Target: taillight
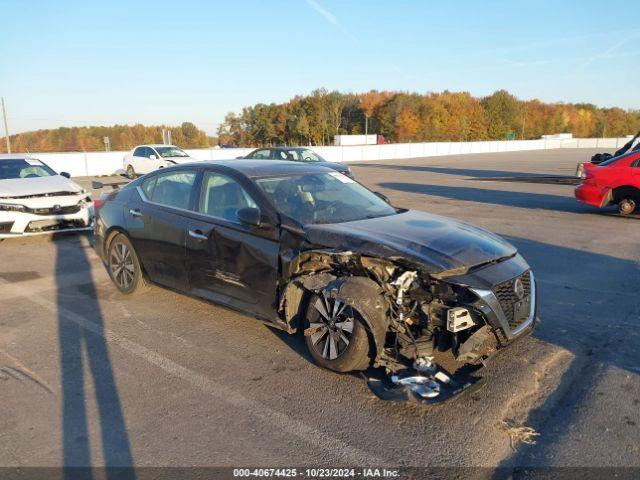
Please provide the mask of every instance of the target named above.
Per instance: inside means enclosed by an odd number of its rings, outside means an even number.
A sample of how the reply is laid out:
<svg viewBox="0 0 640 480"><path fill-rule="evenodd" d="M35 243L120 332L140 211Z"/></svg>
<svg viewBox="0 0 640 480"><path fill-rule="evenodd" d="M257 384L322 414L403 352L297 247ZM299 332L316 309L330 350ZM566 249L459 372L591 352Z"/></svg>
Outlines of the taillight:
<svg viewBox="0 0 640 480"><path fill-rule="evenodd" d="M94 204L94 208L99 208L103 206L105 202L104 201L100 199L95 199L93 203Z"/></svg>

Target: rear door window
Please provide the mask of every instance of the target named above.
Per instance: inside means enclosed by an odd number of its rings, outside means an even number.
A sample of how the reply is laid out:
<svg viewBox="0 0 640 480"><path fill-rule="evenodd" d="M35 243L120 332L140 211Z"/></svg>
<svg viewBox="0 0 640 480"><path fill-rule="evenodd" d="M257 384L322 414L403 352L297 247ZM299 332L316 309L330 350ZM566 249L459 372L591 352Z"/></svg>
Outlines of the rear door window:
<svg viewBox="0 0 640 480"><path fill-rule="evenodd" d="M143 157L144 155L144 153L145 147L137 147L134 151L133 156L139 157Z"/></svg>
<svg viewBox="0 0 640 480"><path fill-rule="evenodd" d="M259 150L255 152L252 156L252 158L257 159L269 159L271 151L268 149L262 149L264 150Z"/></svg>
<svg viewBox="0 0 640 480"><path fill-rule="evenodd" d="M298 161L299 159L297 155L297 152L293 150L289 151L285 150L278 150L276 156L276 158L281 160Z"/></svg>
<svg viewBox="0 0 640 480"><path fill-rule="evenodd" d="M183 209L189 209L191 197L193 193L196 176L196 171L178 171L154 176L155 183L150 178L148 185L146 180L141 187L145 193L152 202L171 207Z"/></svg>
<svg viewBox="0 0 640 480"><path fill-rule="evenodd" d="M152 199L153 190L155 186L157 180L157 176L153 176L149 178L148 178L142 183L141 188L145 194L148 199Z"/></svg>

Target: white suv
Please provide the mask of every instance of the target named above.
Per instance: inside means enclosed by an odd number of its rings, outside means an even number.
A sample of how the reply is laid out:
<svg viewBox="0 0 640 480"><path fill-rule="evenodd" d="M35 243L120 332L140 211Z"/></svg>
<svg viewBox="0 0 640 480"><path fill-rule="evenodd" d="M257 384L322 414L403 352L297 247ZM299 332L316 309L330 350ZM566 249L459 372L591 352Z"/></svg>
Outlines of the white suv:
<svg viewBox="0 0 640 480"><path fill-rule="evenodd" d="M149 173L155 170L180 163L190 162L195 160L180 148L173 145L161 144L153 144L151 145L141 145L136 147L128 154L123 159L123 167L128 177L132 179L139 175Z"/></svg>

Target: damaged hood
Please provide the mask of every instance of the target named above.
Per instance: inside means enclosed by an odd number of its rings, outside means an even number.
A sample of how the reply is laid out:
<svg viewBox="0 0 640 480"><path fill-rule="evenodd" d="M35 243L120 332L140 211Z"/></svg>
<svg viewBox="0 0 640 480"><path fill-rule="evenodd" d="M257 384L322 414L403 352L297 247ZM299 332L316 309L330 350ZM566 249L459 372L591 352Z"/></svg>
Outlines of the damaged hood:
<svg viewBox="0 0 640 480"><path fill-rule="evenodd" d="M498 236L481 228L449 218L417 211L411 210L395 215L335 224L306 225L305 229L309 241L317 245L385 258L400 257L423 266L430 274L443 276L463 273L473 267L510 257L517 253L516 248Z"/></svg>
<svg viewBox="0 0 640 480"><path fill-rule="evenodd" d="M19 197L41 195L64 192L71 194L80 193L82 190L80 186L68 179L59 175L33 178L7 179L0 180L0 198L4 198Z"/></svg>

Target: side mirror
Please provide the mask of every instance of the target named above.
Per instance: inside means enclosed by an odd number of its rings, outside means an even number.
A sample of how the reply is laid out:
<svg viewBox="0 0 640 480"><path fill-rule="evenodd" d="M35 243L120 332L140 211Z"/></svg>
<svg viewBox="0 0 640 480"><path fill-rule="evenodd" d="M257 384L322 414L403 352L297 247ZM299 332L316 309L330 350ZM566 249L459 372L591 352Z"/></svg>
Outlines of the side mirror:
<svg viewBox="0 0 640 480"><path fill-rule="evenodd" d="M385 195L379 192L373 192L373 193L384 201L389 204L391 203L388 197Z"/></svg>
<svg viewBox="0 0 640 480"><path fill-rule="evenodd" d="M60 172L60 176L62 176L68 179L72 178L71 177L69 173L67 172Z"/></svg>
<svg viewBox="0 0 640 480"><path fill-rule="evenodd" d="M245 207L237 210L236 214L238 221L245 225L258 227L261 222L261 211L257 208L249 207Z"/></svg>
<svg viewBox="0 0 640 480"><path fill-rule="evenodd" d="M150 156L149 154L149 159L152 160L156 160L157 158L155 154L151 154Z"/></svg>

